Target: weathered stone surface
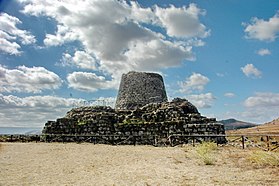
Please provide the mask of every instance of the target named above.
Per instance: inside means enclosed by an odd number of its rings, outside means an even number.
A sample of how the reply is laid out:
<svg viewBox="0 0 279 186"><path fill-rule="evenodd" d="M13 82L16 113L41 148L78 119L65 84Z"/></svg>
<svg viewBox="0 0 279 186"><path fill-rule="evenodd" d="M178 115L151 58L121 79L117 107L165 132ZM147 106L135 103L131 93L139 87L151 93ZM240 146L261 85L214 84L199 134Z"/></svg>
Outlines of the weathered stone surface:
<svg viewBox="0 0 279 186"><path fill-rule="evenodd" d="M177 144L188 143L190 139L184 136L187 135L208 135L225 134L224 128L223 124L217 123L215 118L208 118L201 116L196 107L185 99L176 98L172 102L152 103L146 105L135 110L115 110L109 107L102 106L92 107L84 107L73 109L67 113L65 117L53 121L47 122L43 130L43 134L48 134L85 135L92 134L90 135L102 136L102 138L96 138L94 143L106 143L125 144L153 144L155 140L158 143L168 139L168 143ZM221 143L226 142L225 138L205 137L207 138L202 140L212 140ZM77 141L72 137L68 137L68 139L62 139L65 141Z"/></svg>
<svg viewBox="0 0 279 186"><path fill-rule="evenodd" d="M122 77L117 98L115 108L118 110L129 110L138 108L145 105L149 103L159 103L167 101L167 97L162 76L158 74L154 73L136 72L131 72L122 75Z"/></svg>

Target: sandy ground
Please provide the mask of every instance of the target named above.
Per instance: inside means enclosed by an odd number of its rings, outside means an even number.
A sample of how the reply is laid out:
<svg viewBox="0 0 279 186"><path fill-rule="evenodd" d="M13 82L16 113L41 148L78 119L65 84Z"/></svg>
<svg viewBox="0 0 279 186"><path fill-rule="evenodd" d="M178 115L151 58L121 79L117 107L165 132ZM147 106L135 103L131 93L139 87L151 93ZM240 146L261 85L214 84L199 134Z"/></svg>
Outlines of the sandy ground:
<svg viewBox="0 0 279 186"><path fill-rule="evenodd" d="M243 150L235 148L220 147L216 155L216 161L214 165L204 165L199 158L197 158L193 152L193 147L164 147L142 146L117 146L68 143L69 144L55 143L0 143L0 185L87 185L192 185L279 185L279 167L256 167L248 163L245 157L249 154L249 150Z"/></svg>

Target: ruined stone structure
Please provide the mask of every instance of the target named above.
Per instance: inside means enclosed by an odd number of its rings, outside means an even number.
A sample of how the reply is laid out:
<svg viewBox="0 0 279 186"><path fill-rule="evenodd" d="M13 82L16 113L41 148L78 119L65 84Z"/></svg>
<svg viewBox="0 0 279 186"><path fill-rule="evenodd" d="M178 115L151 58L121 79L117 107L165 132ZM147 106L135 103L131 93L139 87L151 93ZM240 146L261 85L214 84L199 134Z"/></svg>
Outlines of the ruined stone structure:
<svg viewBox="0 0 279 186"><path fill-rule="evenodd" d="M149 103L159 103L167 101L167 97L162 76L158 74L154 73L134 72L130 72L122 75L122 77L117 98L115 108L119 110L128 110L138 108L145 105Z"/></svg>
<svg viewBox="0 0 279 186"><path fill-rule="evenodd" d="M155 103L151 103L135 110L116 110L109 107L101 106L76 108L69 111L65 117L52 121L47 122L43 130L43 134L49 134L45 140L64 141L71 141L84 140L88 139L94 143L117 144L149 144L174 145L192 142L191 135L210 135L205 137L200 137L199 140L209 140L221 143L227 142L224 137L209 137L213 135L225 134L224 128L223 124L217 123L215 118L208 118L201 116L197 109L191 103L184 99L175 99L171 102ZM64 138L56 138L60 134L64 134ZM76 137L79 135L83 135L83 137Z"/></svg>
<svg viewBox="0 0 279 186"><path fill-rule="evenodd" d="M116 109L109 107L103 106L85 107L75 108L68 112L65 117L52 121L47 122L43 130L43 140L50 141L88 141L96 143L115 144L136 144L169 145L174 145L192 142L194 135L198 141L208 140L215 141L219 143L225 143L226 139L222 136L225 132L223 124L216 122L216 118L207 118L201 115L195 106L185 99L177 98L170 102L166 102L167 99L162 77L160 75L152 73L145 73L131 72L123 75L116 104Z"/></svg>

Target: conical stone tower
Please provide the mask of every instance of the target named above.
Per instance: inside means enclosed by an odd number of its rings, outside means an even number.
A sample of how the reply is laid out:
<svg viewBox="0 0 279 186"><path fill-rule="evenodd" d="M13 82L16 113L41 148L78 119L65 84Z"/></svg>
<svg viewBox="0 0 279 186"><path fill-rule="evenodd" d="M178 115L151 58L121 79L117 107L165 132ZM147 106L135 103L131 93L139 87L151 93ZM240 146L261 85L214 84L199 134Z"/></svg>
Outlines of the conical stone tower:
<svg viewBox="0 0 279 186"><path fill-rule="evenodd" d="M123 74L122 77L117 98L116 102L115 109L120 110L130 110L138 108L145 105L149 103L159 103L167 101L167 97L163 80L162 76L158 74L154 73L136 72L133 71L126 74Z"/></svg>

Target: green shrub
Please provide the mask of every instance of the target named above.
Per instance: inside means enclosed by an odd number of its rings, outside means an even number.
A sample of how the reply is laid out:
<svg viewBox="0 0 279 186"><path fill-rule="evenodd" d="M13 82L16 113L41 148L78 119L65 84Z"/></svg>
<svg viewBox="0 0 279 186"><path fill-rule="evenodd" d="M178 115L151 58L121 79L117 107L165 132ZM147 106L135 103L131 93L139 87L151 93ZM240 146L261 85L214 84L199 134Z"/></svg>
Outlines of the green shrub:
<svg viewBox="0 0 279 186"><path fill-rule="evenodd" d="M87 122L83 120L79 120L77 124L78 125L83 125L87 124Z"/></svg>
<svg viewBox="0 0 279 186"><path fill-rule="evenodd" d="M123 124L129 124L127 125L131 124L138 125L145 123L141 120L139 119L125 119L123 122Z"/></svg>
<svg viewBox="0 0 279 186"><path fill-rule="evenodd" d="M252 163L253 163L259 166L279 166L279 153L274 152L258 151L254 151L249 157L248 155L248 160Z"/></svg>

